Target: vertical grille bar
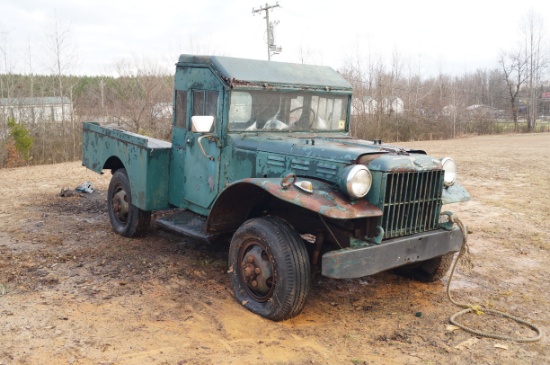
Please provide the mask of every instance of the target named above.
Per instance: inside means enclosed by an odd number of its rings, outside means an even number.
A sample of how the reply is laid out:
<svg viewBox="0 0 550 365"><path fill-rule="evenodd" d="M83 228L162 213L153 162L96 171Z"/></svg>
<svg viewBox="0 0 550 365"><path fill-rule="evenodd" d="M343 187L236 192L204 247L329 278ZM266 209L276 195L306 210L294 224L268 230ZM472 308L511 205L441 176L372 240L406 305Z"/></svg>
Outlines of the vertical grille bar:
<svg viewBox="0 0 550 365"><path fill-rule="evenodd" d="M424 207L421 220L422 220L422 230L424 231L428 230L429 218L428 216L429 212L429 205L431 188L432 174L431 172L426 174L425 195L424 203Z"/></svg>
<svg viewBox="0 0 550 365"><path fill-rule="evenodd" d="M431 171L407 172L395 172L386 174L386 179L383 179L386 183L383 207L382 227L385 229L385 238L392 238L432 230L438 228L439 214L441 207L441 196L443 187L442 182L443 170L435 170Z"/></svg>
<svg viewBox="0 0 550 365"><path fill-rule="evenodd" d="M401 209L403 205L402 198L403 191L402 187L403 187L402 177L400 175L396 183L397 187L397 191L395 204L397 208L397 216L395 217L394 228L394 229L398 234L400 229L403 225L401 221L402 216Z"/></svg>
<svg viewBox="0 0 550 365"><path fill-rule="evenodd" d="M413 215L411 221L411 226L414 226L415 228L413 232L414 233L416 233L416 224L418 213L419 208L417 200L419 189L419 180L418 176L415 176L415 185L414 190L412 195L411 204L413 211Z"/></svg>
<svg viewBox="0 0 550 365"><path fill-rule="evenodd" d="M405 202L410 200L411 194L411 188L410 184L411 180L411 173L407 172L406 174L405 172L405 195L404 200ZM411 209L411 205L407 203L405 208L406 214L406 219L404 223L405 226L410 226L412 219Z"/></svg>
<svg viewBox="0 0 550 365"><path fill-rule="evenodd" d="M388 214L388 224L390 225L389 229L393 231L392 223L395 222L395 201L394 203L395 195L395 191L394 193L395 187L395 180L392 175L390 178L388 175L388 180L390 183L390 191L391 197L390 195L388 205L390 208L390 214Z"/></svg>

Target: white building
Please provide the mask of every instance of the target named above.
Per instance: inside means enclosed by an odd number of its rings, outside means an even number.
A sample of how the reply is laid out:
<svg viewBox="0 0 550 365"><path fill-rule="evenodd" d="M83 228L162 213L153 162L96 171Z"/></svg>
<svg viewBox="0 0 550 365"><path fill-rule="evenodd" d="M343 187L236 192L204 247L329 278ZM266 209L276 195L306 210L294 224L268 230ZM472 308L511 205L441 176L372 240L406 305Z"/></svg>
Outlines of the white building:
<svg viewBox="0 0 550 365"><path fill-rule="evenodd" d="M364 96L363 99L359 98L354 98L352 102L352 115L369 114L375 114L377 110L378 106L378 102L370 96Z"/></svg>
<svg viewBox="0 0 550 365"><path fill-rule="evenodd" d="M157 119L171 119L173 114L173 103L171 102L161 102L154 104L152 107L152 116Z"/></svg>
<svg viewBox="0 0 550 365"><path fill-rule="evenodd" d="M491 116L491 117L495 116L498 112L499 111L495 108L487 105L480 104L476 104L467 107L466 110L470 115L477 116Z"/></svg>
<svg viewBox="0 0 550 365"><path fill-rule="evenodd" d="M4 121L8 117L12 117L19 122L32 123L48 121L55 122L60 122L63 120L70 120L73 112L72 104L69 98L53 97L36 97L34 98L0 98L0 115Z"/></svg>
<svg viewBox="0 0 550 365"><path fill-rule="evenodd" d="M440 113L444 116L451 116L457 113L457 108L453 105L447 105L442 108L442 113Z"/></svg>
<svg viewBox="0 0 550 365"><path fill-rule="evenodd" d="M391 97L384 98L382 102L382 107L384 111L385 114L402 114L404 111L404 104L403 100L396 96L389 96Z"/></svg>

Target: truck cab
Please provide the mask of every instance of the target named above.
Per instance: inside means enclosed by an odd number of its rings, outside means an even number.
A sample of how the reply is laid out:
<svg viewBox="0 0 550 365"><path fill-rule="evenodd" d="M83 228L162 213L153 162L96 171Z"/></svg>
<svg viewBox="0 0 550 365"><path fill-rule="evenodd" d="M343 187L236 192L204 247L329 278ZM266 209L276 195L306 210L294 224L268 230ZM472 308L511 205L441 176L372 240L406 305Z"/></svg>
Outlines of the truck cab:
<svg viewBox="0 0 550 365"><path fill-rule="evenodd" d="M109 215L114 231L129 237L146 234L152 211L179 208L175 213L155 221L162 227L209 242L227 239L229 272L236 300L253 312L273 320L282 320L297 315L305 305L313 267L319 268L322 275L333 278L356 278L391 269L423 281L436 281L446 273L454 255L462 246L462 234L448 219L450 213L442 208L446 204L469 200L469 194L456 180L456 166L452 158L435 158L423 151L384 144L379 140L359 140L349 135L352 87L339 73L328 67L213 56L181 55L176 66L172 142L163 141L86 122L83 131L83 165L99 173L108 168L113 174L108 193Z"/></svg>

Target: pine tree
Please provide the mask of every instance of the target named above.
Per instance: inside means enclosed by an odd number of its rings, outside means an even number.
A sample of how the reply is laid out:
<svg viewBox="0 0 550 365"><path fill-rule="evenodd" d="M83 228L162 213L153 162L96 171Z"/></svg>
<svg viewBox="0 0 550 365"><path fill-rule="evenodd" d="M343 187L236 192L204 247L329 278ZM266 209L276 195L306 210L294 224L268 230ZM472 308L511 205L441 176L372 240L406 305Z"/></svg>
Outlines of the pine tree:
<svg viewBox="0 0 550 365"><path fill-rule="evenodd" d="M9 164L15 166L21 165L23 163L28 163L30 159L30 152L33 144L33 140L28 129L27 129L25 125L17 123L13 117L8 117L7 124L10 134L8 142L8 146L12 146L8 150L8 160Z"/></svg>

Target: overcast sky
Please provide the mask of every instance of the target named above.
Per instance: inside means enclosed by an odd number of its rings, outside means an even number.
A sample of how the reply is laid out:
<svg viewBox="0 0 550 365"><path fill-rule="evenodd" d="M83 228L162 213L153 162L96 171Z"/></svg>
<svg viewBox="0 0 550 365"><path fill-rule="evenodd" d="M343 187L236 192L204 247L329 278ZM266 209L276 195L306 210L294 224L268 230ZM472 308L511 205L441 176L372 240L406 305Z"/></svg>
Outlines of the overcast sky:
<svg viewBox="0 0 550 365"><path fill-rule="evenodd" d="M472 1L420 0L366 1L278 0L280 7L270 10L270 20L278 21L275 30L275 40L284 52L271 58L275 61L300 62L329 65L339 70L347 60L359 57L364 59L369 53L379 55L388 60L397 52L402 59L412 58L416 64L421 64L422 74L440 72L458 74L478 69L495 68L500 50L512 48L519 37L521 19L532 9L544 19L547 38L550 41L550 0L482 0ZM28 73L30 58L34 73L46 73L50 63L46 41L52 21L57 18L62 26L71 30L70 38L78 55L78 62L74 62L71 73L92 75L101 74L113 74L114 64L123 59L148 59L165 64L170 71L180 53L213 54L261 59L267 58L265 13L253 15L252 9L266 6L265 0L158 0L154 1L116 0L1 0L0 5L0 50L6 50L11 70ZM1 55L0 73L5 73L6 56Z"/></svg>

